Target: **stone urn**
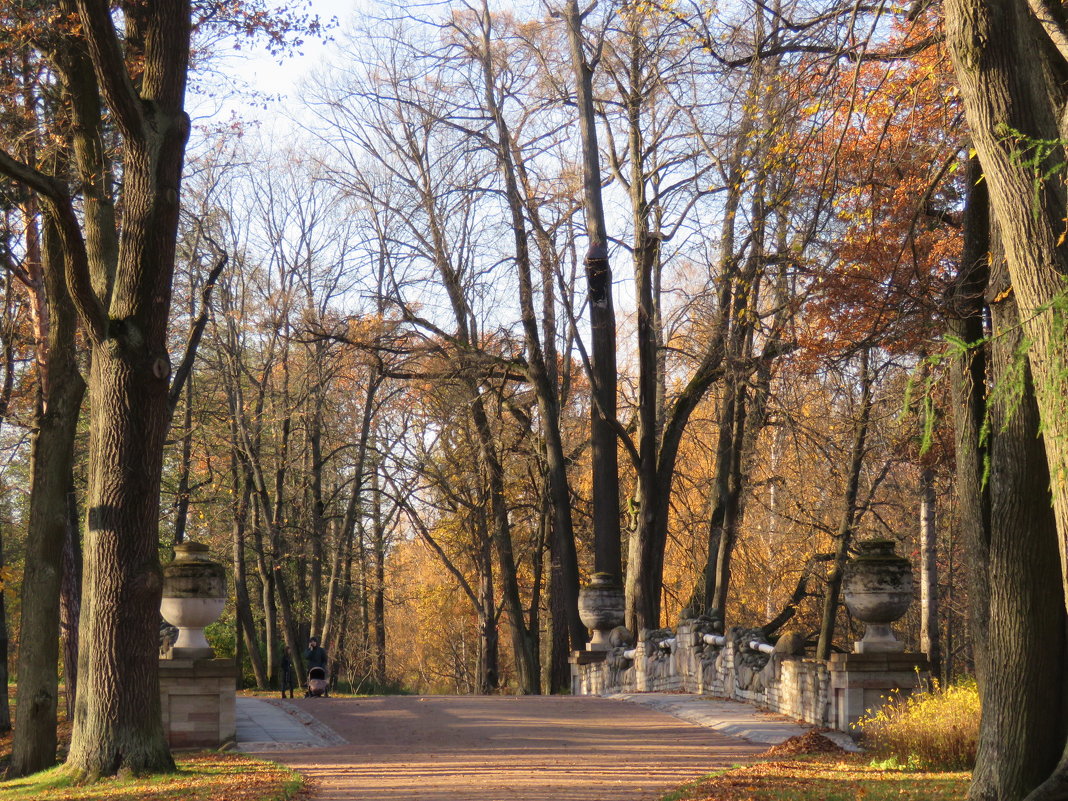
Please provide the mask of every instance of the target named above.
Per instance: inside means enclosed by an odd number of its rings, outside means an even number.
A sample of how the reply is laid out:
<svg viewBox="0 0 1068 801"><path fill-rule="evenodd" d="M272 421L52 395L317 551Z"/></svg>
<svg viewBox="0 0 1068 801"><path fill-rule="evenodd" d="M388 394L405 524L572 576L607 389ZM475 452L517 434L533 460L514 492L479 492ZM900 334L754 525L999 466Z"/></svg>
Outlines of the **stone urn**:
<svg viewBox="0 0 1068 801"><path fill-rule="evenodd" d="M588 584L580 591L578 601L579 616L583 624L593 632L592 639L587 645L587 651L606 651L610 649L609 634L615 628L623 625L625 621L624 596L623 590L610 573L594 573Z"/></svg>
<svg viewBox="0 0 1068 801"><path fill-rule="evenodd" d="M873 540L857 543L858 554L846 564L843 577L843 591L845 604L852 616L866 624L865 636L854 644L855 653L898 653L904 651L904 645L894 637L889 625L905 614L913 599L913 576L910 561L894 552L895 542L888 540Z"/></svg>
<svg viewBox="0 0 1068 801"><path fill-rule="evenodd" d="M175 560L163 567L163 595L160 611L165 620L178 628L178 635L171 650L172 658L210 659L215 655L204 634L204 628L217 620L223 611L226 599L226 583L224 566L210 559L207 544L186 542L175 546Z"/></svg>

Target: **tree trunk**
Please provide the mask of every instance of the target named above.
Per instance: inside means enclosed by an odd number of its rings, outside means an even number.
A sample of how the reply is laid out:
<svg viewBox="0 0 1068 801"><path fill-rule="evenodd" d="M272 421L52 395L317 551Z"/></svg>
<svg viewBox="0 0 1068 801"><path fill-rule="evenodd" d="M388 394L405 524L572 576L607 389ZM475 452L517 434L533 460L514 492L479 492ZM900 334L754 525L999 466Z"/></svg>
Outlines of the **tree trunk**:
<svg viewBox="0 0 1068 801"><path fill-rule="evenodd" d="M0 734L7 734L12 729L8 683L9 679L9 631L6 598L2 589L0 589ZM0 385L0 425L6 420L11 396L14 384L14 358L15 354L11 330L3 332L3 360L4 372L3 381ZM5 309L7 319L11 321L13 294L12 283L9 279L7 286ZM0 571L5 568L2 531L0 529ZM5 489L0 484L0 490Z"/></svg>
<svg viewBox="0 0 1068 801"><path fill-rule="evenodd" d="M0 688L0 734L8 734L12 728L8 684L9 677L8 672L9 642L6 601L4 593L0 590L0 679L3 683ZM0 529L0 570L5 567L3 547L3 533Z"/></svg>
<svg viewBox="0 0 1068 801"><path fill-rule="evenodd" d="M379 485L379 466L376 462L372 468L371 478L372 510L372 545L374 564L373 608L374 630L374 679L380 686L386 682L386 636L385 605L385 562L386 552L385 527L382 515L382 498Z"/></svg>
<svg viewBox="0 0 1068 801"><path fill-rule="evenodd" d="M66 713L68 721L73 721L76 707L78 677L79 645L79 634L83 569L83 558L80 527L80 518L73 476L70 476L67 498L67 528L63 556L63 578L61 586L61 599L60 620L65 682Z"/></svg>
<svg viewBox="0 0 1068 801"><path fill-rule="evenodd" d="M499 687L499 639L497 627L497 615L493 576L493 561L492 542L486 530L485 524L482 522L476 527L479 533L479 592L478 615L481 641L480 645L479 692L487 695Z"/></svg>
<svg viewBox="0 0 1068 801"><path fill-rule="evenodd" d="M582 146L583 184L588 246L585 262L589 302L592 358L591 373L591 445L594 548L594 571L610 574L618 583L622 578L620 532L619 480L616 435L617 386L615 324L612 290L612 278L602 200L600 168L592 83L593 70L585 56L582 29L583 16L576 0L567 0L562 13L567 26L572 65L575 77L576 102Z"/></svg>
<svg viewBox="0 0 1068 801"><path fill-rule="evenodd" d="M237 454L231 453L231 492L234 499L232 528L233 536L232 558L234 575L235 613L238 623L237 637L244 637L257 688L263 690L269 688L269 675L260 648L260 644L252 614L251 602L248 591L247 566L245 551L245 532L251 494L251 480L244 476Z"/></svg>
<svg viewBox="0 0 1068 801"><path fill-rule="evenodd" d="M992 327L999 335L992 341L991 384L1003 386L1006 381L1023 381L1019 403L1013 411L1013 401L995 395L990 402L990 536L984 580L988 591L988 636L984 652L976 656L984 661L982 695L983 711L977 764L984 768L976 772L969 794L970 801L1020 801L1054 770L1066 739L1065 703L1068 690L1064 685L1068 620L1060 603L1060 577L1056 565L1056 524L1049 500L1049 474L1039 430L1039 416L1029 373L1020 376L1015 365L1022 335L1018 328L1018 312L1003 268L994 269L987 297L999 299L990 306Z"/></svg>
<svg viewBox="0 0 1068 801"><path fill-rule="evenodd" d="M1051 477L1061 571L1062 609L1068 602L1068 416L1064 399L1068 396L1068 338L1065 334L1064 276L1068 273L1068 246L1062 236L1067 203L1061 178L1065 161L1064 78L1066 63L1062 14L1041 4L1031 4L1016 0L951 0L946 7L947 43L962 90L968 124L987 182L991 206L1000 231L1021 322L1029 341L1028 359L1033 376L1048 468ZM1068 797L1068 745L1050 777L1030 794L1029 801L1043 801Z"/></svg>
<svg viewBox="0 0 1068 801"><path fill-rule="evenodd" d="M932 675L937 679L942 680L941 642L939 620L939 597L937 532L936 521L936 500L933 469L928 467L922 470L920 481L920 561L921 565L920 600L921 623L920 648L927 655Z"/></svg>
<svg viewBox="0 0 1068 801"><path fill-rule="evenodd" d="M855 424L853 440L843 496L843 511L836 539L836 552L834 564L827 581L818 643L815 658L824 661L829 659L832 648L843 573L854 531L860 476L866 451L866 441L872 405L872 391L873 377L870 365L870 350L865 349L862 354L860 369L860 387L861 391L859 416Z"/></svg>
<svg viewBox="0 0 1068 801"><path fill-rule="evenodd" d="M191 494L190 487L190 474L192 455L192 412L193 382L190 374L185 383L185 402L182 422L181 445L179 465L179 476L175 512L174 544L179 544L185 541L189 507Z"/></svg>
<svg viewBox="0 0 1068 801"><path fill-rule="evenodd" d="M557 583L562 594L559 600L565 612L572 649L580 649L586 640L586 629L578 616L579 574L572 518L571 494L560 427L559 395L554 371L549 371L535 315L532 270L526 219L524 213L525 204L517 182L512 136L499 104L492 52L491 23L487 0L482 1L482 64L486 87L486 102L497 129L496 148L510 214L519 283L519 299L526 347L529 379L536 393L547 468L547 485L553 513L553 533L557 540L558 566L562 573Z"/></svg>
<svg viewBox="0 0 1068 801"><path fill-rule="evenodd" d="M70 489L75 435L85 386L78 371L75 350L76 321L58 265L62 262L58 231L53 221L47 221L43 229L44 290L49 316L42 406L39 410L31 447L31 481L30 510L23 581L16 718L17 723L8 775L21 777L53 766L56 756L56 738L60 625L60 599L63 576L63 553L69 530L68 493Z"/></svg>

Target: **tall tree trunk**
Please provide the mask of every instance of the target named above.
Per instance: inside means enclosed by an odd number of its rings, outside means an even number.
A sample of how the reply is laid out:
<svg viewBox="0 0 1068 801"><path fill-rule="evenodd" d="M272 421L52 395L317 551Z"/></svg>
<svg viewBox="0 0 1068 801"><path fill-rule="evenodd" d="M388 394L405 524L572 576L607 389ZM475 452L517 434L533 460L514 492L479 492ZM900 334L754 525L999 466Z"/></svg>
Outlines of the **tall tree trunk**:
<svg viewBox="0 0 1068 801"><path fill-rule="evenodd" d="M1053 771L1068 734L1065 712L1068 689L1065 684L1068 619L1060 602L1060 578L1056 560L1056 527L1049 496L1049 478L1030 373L1023 375L1022 400L1014 412L1006 398L993 398L989 411L992 434L990 461L991 529L987 573L989 592L989 625L983 690L983 712L977 761L991 764L985 781L973 783L969 796L972 801L1020 801ZM992 274L989 296L1004 298L991 304L991 320L995 332L1001 332L992 344L992 383L1020 380L1012 365L1020 346L1017 309L1002 268Z"/></svg>
<svg viewBox="0 0 1068 801"><path fill-rule="evenodd" d="M190 502L190 475L192 456L192 410L193 388L192 375L185 381L185 401L182 422L181 444L179 466L179 475L175 508L174 544L179 544L185 541L189 506Z"/></svg>
<svg viewBox="0 0 1068 801"><path fill-rule="evenodd" d="M861 471L866 450L866 443L872 406L872 391L873 377L870 365L870 349L865 349L861 356L859 412L854 428L854 433L843 496L843 510L836 538L836 551L835 558L826 586L816 658L825 661L829 659L832 648L844 569L854 532Z"/></svg>
<svg viewBox="0 0 1068 801"><path fill-rule="evenodd" d="M9 645L8 622L6 600L2 591L0 591L0 679L3 683L0 688L0 734L8 734L12 728L9 698L7 684L9 679L8 670ZM0 570L5 567L3 547L3 532L0 528Z"/></svg>
<svg viewBox="0 0 1068 801"><path fill-rule="evenodd" d="M6 599L0 588L0 735L12 731L8 684L9 676L9 632ZM11 396L14 384L14 359L13 330L3 331L3 362L4 372L2 384L0 384L0 424L6 421ZM5 320L12 321L13 292L12 281L8 279L5 296ZM5 568L2 531L0 529L0 571ZM0 484L0 491L5 488ZM42 342L37 345L42 348Z"/></svg>
<svg viewBox="0 0 1068 801"><path fill-rule="evenodd" d="M937 679L942 678L941 642L939 620L939 598L936 499L933 468L926 467L921 471L920 484L920 560L921 564L920 599L921 625L920 648L927 655L932 675Z"/></svg>
<svg viewBox="0 0 1068 801"><path fill-rule="evenodd" d="M379 484L379 465L375 462L371 474L372 514L372 545L374 564L373 610L374 624L374 679L380 686L386 682L386 639L385 602L385 566L386 546L381 494Z"/></svg>
<svg viewBox="0 0 1068 801"><path fill-rule="evenodd" d="M1021 323L1029 341L1028 359L1033 376L1048 469L1051 477L1061 571L1062 609L1068 604L1068 413L1068 339L1065 335L1065 276L1068 272L1068 245L1062 236L1066 215L1066 199L1062 176L1068 127L1063 116L1068 49L1061 9L1021 0L950 0L946 6L947 43L961 88L972 141L981 160L993 215L999 228ZM1028 796L1030 801L1068 798L1068 742L1059 762L1048 778ZM998 710L1011 720L1011 709Z"/></svg>
<svg viewBox="0 0 1068 801"><path fill-rule="evenodd" d="M10 776L21 776L51 767L55 763L60 629L60 598L63 575L63 554L69 526L67 495L70 489L75 435L85 386L77 367L75 348L76 320L59 267L63 260L59 234L52 219L43 225L42 248L46 302L49 313L42 407L38 411L31 447L31 489L21 613L16 728L9 771Z"/></svg>
<svg viewBox="0 0 1068 801"><path fill-rule="evenodd" d="M486 103L497 130L496 148L510 214L519 283L519 300L527 354L528 374L536 394L547 468L547 483L554 521L553 532L557 540L558 565L562 573L558 581L572 649L580 649L586 640L586 630L578 615L579 574L572 518L571 494L560 427L559 395L554 371L549 369L538 328L534 305L533 274L524 209L529 203L524 203L517 179L512 137L498 100L492 48L492 25L487 0L482 1L482 64L486 87Z"/></svg>
<svg viewBox="0 0 1068 801"><path fill-rule="evenodd" d="M594 548L594 572L608 573L619 583L622 579L618 461L616 437L617 384L615 326L611 271L601 189L601 176L592 83L593 69L586 57L582 26L584 14L579 9L577 0L567 0L562 13L567 28L575 86L582 149L583 183L588 249L584 260L588 291L592 353L591 378L593 401L591 405L591 445Z"/></svg>
<svg viewBox="0 0 1068 801"><path fill-rule="evenodd" d="M322 592L322 575L324 548L326 533L325 505L323 494L322 420L323 412L323 400L319 382L312 388L313 408L308 428L308 437L310 449L311 473L310 499L311 503L311 531L310 578L308 586L310 597L311 635L317 638L321 635L324 622L324 616Z"/></svg>
<svg viewBox="0 0 1068 801"><path fill-rule="evenodd" d="M473 419L478 437L480 453L487 476L489 487L492 537L496 553L505 609L507 613L520 692L524 694L538 694L540 690L540 669L536 662L530 634L527 628L519 586L506 498L503 466L500 461L496 441L485 410L484 400L474 382L468 382L468 389Z"/></svg>
<svg viewBox="0 0 1068 801"><path fill-rule="evenodd" d="M708 542L709 546L708 563L705 568L707 608L711 614L725 621L727 600L729 589L731 560L737 535L738 494L733 477L740 456L742 427L739 423L746 402L744 388L735 380L728 380L725 385L719 425L714 503L710 517Z"/></svg>
<svg viewBox="0 0 1068 801"><path fill-rule="evenodd" d="M247 566L245 551L245 534L251 495L251 480L244 474L237 453L231 453L231 492L234 499L232 528L233 538L232 558L234 575L235 611L238 624L238 637L244 637L257 687L257 689L269 689L269 675L260 648L260 644L252 614L252 609L248 589Z"/></svg>
<svg viewBox="0 0 1068 801"><path fill-rule="evenodd" d="M480 646L479 693L489 694L498 688L500 672L499 661L499 639L497 627L498 621L493 578L493 556L492 541L486 529L484 515L476 528L479 533L479 591L478 616L481 642Z"/></svg>
<svg viewBox="0 0 1068 801"><path fill-rule="evenodd" d="M60 611L61 639L63 651L63 661L66 689L65 695L67 719L73 721L75 715L78 683L79 637L83 567L83 558L80 527L80 515L72 476L68 477L67 512L67 527L63 555L63 577L61 586Z"/></svg>

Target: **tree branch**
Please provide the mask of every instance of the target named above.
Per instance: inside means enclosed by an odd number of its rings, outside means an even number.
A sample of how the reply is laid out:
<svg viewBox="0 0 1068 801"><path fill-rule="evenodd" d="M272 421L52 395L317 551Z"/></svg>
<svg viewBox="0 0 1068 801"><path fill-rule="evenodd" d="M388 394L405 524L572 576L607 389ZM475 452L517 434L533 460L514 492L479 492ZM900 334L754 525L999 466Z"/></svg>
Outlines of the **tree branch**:
<svg viewBox="0 0 1068 801"><path fill-rule="evenodd" d="M191 374L197 352L208 318L212 293L217 281L228 261L228 254L223 251L217 262L208 275L201 294L201 308L198 316L190 330L183 358L175 372L171 387L168 394L168 415L172 417L176 408L185 384ZM208 240L217 250L221 250L209 238Z"/></svg>
<svg viewBox="0 0 1068 801"><path fill-rule="evenodd" d="M120 130L126 140L143 141L146 133L145 122L141 100L130 78L107 0L76 0L83 31L101 92L107 105L115 117Z"/></svg>
<svg viewBox="0 0 1068 801"><path fill-rule="evenodd" d="M95 343L103 342L107 335L107 320L105 312L91 285L88 256L77 217L70 198L63 184L52 177L12 157L0 148L0 172L37 192L45 203L57 224L62 239L64 255L64 274L70 294L83 324L91 340Z"/></svg>

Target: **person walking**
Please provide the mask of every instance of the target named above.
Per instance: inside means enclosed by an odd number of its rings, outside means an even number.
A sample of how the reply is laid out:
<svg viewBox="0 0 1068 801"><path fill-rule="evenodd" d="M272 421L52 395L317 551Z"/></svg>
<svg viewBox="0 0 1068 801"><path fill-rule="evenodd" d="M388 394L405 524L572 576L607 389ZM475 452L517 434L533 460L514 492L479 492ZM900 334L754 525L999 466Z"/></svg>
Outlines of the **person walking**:
<svg viewBox="0 0 1068 801"><path fill-rule="evenodd" d="M286 690L289 689L289 698L293 698L295 683L295 675L291 650L288 645L284 647L281 662L281 697L286 699Z"/></svg>

